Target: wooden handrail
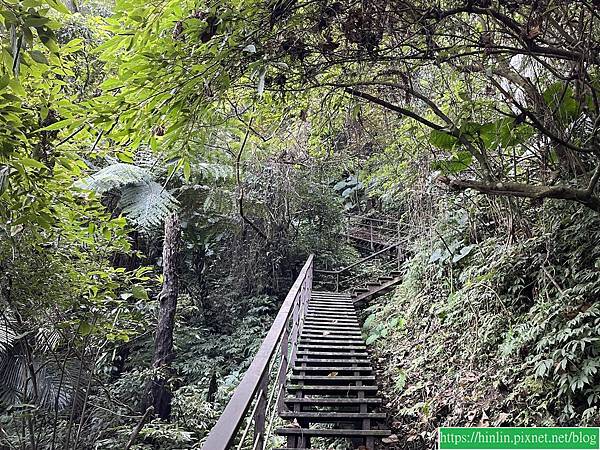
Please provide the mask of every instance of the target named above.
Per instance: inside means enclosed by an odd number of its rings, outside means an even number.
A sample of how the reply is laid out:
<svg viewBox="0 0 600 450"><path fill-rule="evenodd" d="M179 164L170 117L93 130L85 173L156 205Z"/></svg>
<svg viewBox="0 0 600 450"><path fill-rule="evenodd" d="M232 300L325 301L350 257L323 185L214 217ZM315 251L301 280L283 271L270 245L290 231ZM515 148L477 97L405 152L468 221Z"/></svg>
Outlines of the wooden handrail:
<svg viewBox="0 0 600 450"><path fill-rule="evenodd" d="M282 366L279 372L276 389L280 389L284 382L287 369L293 362L297 340L306 305L312 290L313 255L310 255L284 301L267 334L244 376L217 422L210 432L202 447L203 450L226 450L232 445L253 401L258 395L264 393L268 387L268 380L270 363L278 348L286 349L282 356ZM292 356L288 359L288 322L293 315L294 320L290 337L292 345ZM264 416L259 422L256 432L259 436L254 438L260 442L264 440ZM286 340L285 345L281 345L282 337Z"/></svg>
<svg viewBox="0 0 600 450"><path fill-rule="evenodd" d="M397 223L399 220L397 218L383 219L379 219L366 216L347 214L345 214L345 217L349 219L357 218L358 219L364 219L376 222L387 223Z"/></svg>
<svg viewBox="0 0 600 450"><path fill-rule="evenodd" d="M365 257L358 261L340 269L332 271L319 269L315 269L314 272L317 273L327 274L334 275L338 275L348 270L369 260L381 254L399 246L401 242L397 242L393 244L366 257Z"/></svg>

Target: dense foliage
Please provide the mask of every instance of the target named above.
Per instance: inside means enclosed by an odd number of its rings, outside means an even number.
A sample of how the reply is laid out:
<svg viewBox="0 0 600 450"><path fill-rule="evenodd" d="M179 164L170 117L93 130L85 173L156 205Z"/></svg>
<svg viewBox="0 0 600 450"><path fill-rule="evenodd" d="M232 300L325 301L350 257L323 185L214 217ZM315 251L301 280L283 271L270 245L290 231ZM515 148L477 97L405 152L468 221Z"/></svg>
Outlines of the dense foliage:
<svg viewBox="0 0 600 450"><path fill-rule="evenodd" d="M438 424L597 424L600 416L598 273L600 80L597 4L589 0L300 1L225 0L143 1L6 0L0 4L0 447L17 448L198 448L241 377L297 271L311 252L320 267L340 267L362 256L343 236L347 212L389 217L399 222L405 237L405 280L395 293L365 311L365 335L380 356L394 429L404 438L430 444ZM162 322L167 272L180 279L168 329L174 339L166 361L156 362L155 326ZM148 385L159 380L172 397L170 420L154 419L147 405ZM163 229L166 217L176 217L181 248L171 249L177 267L165 268ZM355 281L382 274L383 267L367 265L356 269Z"/></svg>

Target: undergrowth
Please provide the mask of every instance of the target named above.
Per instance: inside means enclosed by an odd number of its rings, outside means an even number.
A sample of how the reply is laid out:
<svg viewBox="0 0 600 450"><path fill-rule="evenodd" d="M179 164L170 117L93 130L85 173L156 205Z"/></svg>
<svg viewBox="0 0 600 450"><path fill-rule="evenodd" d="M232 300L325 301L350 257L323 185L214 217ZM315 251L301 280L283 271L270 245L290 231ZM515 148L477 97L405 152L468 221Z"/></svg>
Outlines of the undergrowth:
<svg viewBox="0 0 600 450"><path fill-rule="evenodd" d="M546 207L533 222L532 238L522 238L510 243L497 232L490 232L476 240L466 221L457 227L456 216L447 218L436 239L416 242L413 256L405 264L405 279L395 292L368 309L364 327L368 342L374 345L376 356L384 371L384 388L393 428L403 446L415 445L433 447L438 426L537 426L600 425L600 306L597 299L600 288L600 250L597 246L600 236L600 218L581 208Z"/></svg>

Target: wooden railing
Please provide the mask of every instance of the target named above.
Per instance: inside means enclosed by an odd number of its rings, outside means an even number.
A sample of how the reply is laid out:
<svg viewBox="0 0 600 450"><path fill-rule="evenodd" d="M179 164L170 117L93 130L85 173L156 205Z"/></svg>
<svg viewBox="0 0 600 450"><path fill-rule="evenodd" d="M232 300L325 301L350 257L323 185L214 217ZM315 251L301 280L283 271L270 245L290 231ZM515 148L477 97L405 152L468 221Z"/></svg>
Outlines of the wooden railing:
<svg viewBox="0 0 600 450"><path fill-rule="evenodd" d="M402 247L402 242L397 242L367 256L349 265L336 270L326 270L318 269L314 271L317 274L321 274L334 277L334 287L336 292L338 292L342 286L342 281L349 282L349 277L341 278L345 275L351 276L350 270L357 266L364 264L364 263L377 258L389 252L395 253L395 259L389 263L387 265L389 269L398 269L401 263Z"/></svg>
<svg viewBox="0 0 600 450"><path fill-rule="evenodd" d="M242 449L263 450L266 446L276 411L284 409L284 388L288 370L293 364L296 357L298 337L302 326L306 309L312 290L313 266L313 254L306 262L284 301L276 317L252 362L219 419L209 434L203 445L202 450L224 450L232 448ZM267 418L267 411L272 413ZM243 432L239 433L243 426Z"/></svg>
<svg viewBox="0 0 600 450"><path fill-rule="evenodd" d="M357 239L368 243L372 251L383 245L389 245L399 240L400 234L400 223L397 219L391 218L386 218L382 219L356 215L348 215L346 218L347 227L346 234L349 238Z"/></svg>

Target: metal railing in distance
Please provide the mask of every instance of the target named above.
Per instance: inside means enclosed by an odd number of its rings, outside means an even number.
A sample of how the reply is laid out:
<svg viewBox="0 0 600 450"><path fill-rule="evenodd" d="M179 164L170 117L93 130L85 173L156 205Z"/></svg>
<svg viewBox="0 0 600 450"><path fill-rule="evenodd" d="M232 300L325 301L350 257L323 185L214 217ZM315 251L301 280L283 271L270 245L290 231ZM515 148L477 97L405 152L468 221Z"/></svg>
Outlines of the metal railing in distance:
<svg viewBox="0 0 600 450"><path fill-rule="evenodd" d="M397 219L391 218L380 219L356 215L347 215L347 228L346 232L347 236L362 240L370 243L372 248L375 244L379 245L384 244L390 244L400 236L400 223Z"/></svg>
<svg viewBox="0 0 600 450"><path fill-rule="evenodd" d="M276 317L252 362L219 419L208 435L203 445L202 450L225 450L233 447L238 439L238 448L244 448L251 422L254 423L253 437L249 449L262 450L266 447L267 437L265 433L267 426L267 406L273 398L279 411L284 407L283 394L288 368L292 366L296 357L298 337L301 329L306 309L312 290L313 266L313 254L307 260L300 273L286 297ZM280 363L276 375L276 379L270 381L271 369L278 355ZM239 431L247 418L247 427L239 438ZM247 416L251 409L251 417ZM269 393L269 388L274 390Z"/></svg>

